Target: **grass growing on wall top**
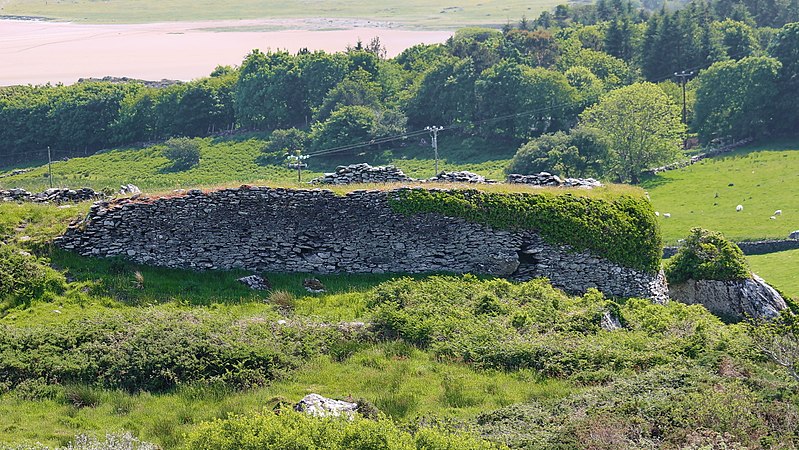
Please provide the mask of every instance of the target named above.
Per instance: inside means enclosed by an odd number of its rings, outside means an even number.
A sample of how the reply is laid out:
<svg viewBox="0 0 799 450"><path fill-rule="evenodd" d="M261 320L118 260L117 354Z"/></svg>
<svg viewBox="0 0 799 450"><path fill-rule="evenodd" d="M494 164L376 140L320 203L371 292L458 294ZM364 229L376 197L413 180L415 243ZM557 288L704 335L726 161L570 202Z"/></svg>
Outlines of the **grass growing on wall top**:
<svg viewBox="0 0 799 450"><path fill-rule="evenodd" d="M435 213L456 217L506 230L535 230L550 242L567 244L578 250L589 250L621 265L654 273L659 269L662 249L660 231L651 205L644 197L627 194L597 198L575 195L569 192L559 195L553 191L500 193L473 189L465 190L445 190L411 189L399 191L390 203L395 211L406 214Z"/></svg>

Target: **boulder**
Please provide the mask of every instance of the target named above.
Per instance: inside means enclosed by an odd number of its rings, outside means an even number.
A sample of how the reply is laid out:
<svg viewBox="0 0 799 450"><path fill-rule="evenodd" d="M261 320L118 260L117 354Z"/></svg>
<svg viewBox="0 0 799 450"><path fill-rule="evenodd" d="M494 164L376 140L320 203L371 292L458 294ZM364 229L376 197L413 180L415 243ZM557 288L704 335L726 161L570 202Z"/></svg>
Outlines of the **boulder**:
<svg viewBox="0 0 799 450"><path fill-rule="evenodd" d="M126 185L121 185L119 192L119 194L126 195L141 194L141 192L140 188L133 184L124 184Z"/></svg>
<svg viewBox="0 0 799 450"><path fill-rule="evenodd" d="M747 317L756 318L772 318L778 316L787 306L780 294L759 277L753 274L750 279L727 281L705 280L694 280L690 279L683 283L669 286L669 296L673 299L688 304L702 304L713 314L726 319L741 320Z"/></svg>
<svg viewBox="0 0 799 450"><path fill-rule="evenodd" d="M268 280L260 276L256 275L251 275L237 279L237 281L247 286L251 289L256 290L267 290L271 289L271 285Z"/></svg>
<svg viewBox="0 0 799 450"><path fill-rule="evenodd" d="M294 411L302 412L315 417L335 417L344 416L352 418L358 407L357 403L330 399L314 393L306 396L294 406Z"/></svg>
<svg viewBox="0 0 799 450"><path fill-rule="evenodd" d="M322 293L327 291L323 283L319 280L315 278L308 278L303 281L303 285L306 290L311 293Z"/></svg>

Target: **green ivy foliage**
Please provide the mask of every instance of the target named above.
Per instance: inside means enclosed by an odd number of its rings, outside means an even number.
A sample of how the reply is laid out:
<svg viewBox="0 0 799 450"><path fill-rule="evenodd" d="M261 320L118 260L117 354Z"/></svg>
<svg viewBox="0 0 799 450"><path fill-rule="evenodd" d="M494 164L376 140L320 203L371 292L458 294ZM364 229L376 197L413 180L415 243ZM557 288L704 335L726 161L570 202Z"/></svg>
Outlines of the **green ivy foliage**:
<svg viewBox="0 0 799 450"><path fill-rule="evenodd" d="M726 239L721 233L697 228L693 228L676 255L666 264L665 271L669 283L682 283L689 279L700 280L718 280L722 281L747 279L751 277L751 271L742 251L736 244Z"/></svg>
<svg viewBox="0 0 799 450"><path fill-rule="evenodd" d="M298 449L363 450L379 449L384 450L483 450L508 448L485 441L466 433L453 434L434 428L422 428L414 434L402 430L390 420L384 419L374 421L356 417L351 420L343 418L318 418L291 411L282 412L278 415L269 410L258 414L231 417L201 424L187 436L185 448L193 450L243 450L270 449L281 450Z"/></svg>
<svg viewBox="0 0 799 450"><path fill-rule="evenodd" d="M499 229L516 231L531 230L540 233L548 242L566 244L578 251L589 250L623 266L654 273L659 270L662 253L662 243L660 231L651 205L645 198L628 195L621 195L611 200L599 199L574 195L570 193L558 194L548 192L534 193L500 193L475 190L448 190L404 189L398 191L390 201L391 208L402 214L438 213L452 217L460 217L472 222L488 225Z"/></svg>

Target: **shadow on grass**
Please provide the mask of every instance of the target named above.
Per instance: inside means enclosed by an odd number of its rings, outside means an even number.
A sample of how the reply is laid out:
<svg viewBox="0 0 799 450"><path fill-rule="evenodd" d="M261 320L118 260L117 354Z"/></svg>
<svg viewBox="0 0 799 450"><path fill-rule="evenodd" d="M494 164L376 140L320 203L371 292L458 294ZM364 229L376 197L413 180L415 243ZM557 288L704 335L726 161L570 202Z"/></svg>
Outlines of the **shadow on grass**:
<svg viewBox="0 0 799 450"><path fill-rule="evenodd" d="M133 263L121 258L90 258L55 249L51 255L52 265L63 272L70 281L89 283L92 296L105 296L113 298L131 306L176 302L196 306L205 306L215 304L244 304L254 302L265 302L273 291L286 291L298 298L310 295L303 286L303 281L310 277L319 279L326 287L326 295L368 291L380 283L403 276L421 279L431 274L331 274L321 275L301 273L258 273L269 280L272 286L272 291L259 291L252 290L235 280L256 272L243 270L215 271L197 271L148 266Z"/></svg>

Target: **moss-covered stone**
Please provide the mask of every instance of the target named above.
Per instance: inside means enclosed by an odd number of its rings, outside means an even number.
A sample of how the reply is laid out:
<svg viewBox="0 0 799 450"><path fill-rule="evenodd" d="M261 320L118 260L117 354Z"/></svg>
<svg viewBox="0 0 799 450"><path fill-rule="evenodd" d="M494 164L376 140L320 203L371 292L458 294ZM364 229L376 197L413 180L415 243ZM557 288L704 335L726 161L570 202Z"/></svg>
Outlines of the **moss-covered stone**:
<svg viewBox="0 0 799 450"><path fill-rule="evenodd" d="M428 213L433 212L491 226L495 228L514 231L525 230L538 231L548 242L566 244L577 250L589 250L621 265L653 273L659 271L662 248L661 235L652 206L645 197L625 194L609 199L549 192L533 193L510 192L506 193L473 190L442 190L409 189L398 191L389 203L395 211L406 214Z"/></svg>

